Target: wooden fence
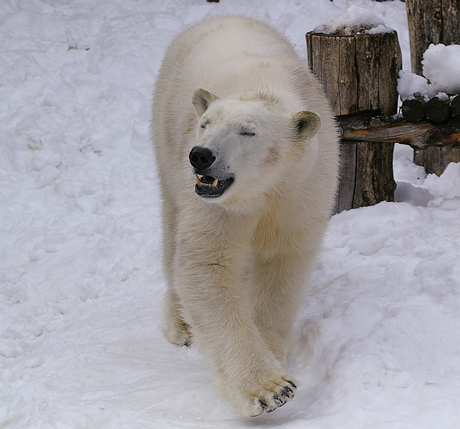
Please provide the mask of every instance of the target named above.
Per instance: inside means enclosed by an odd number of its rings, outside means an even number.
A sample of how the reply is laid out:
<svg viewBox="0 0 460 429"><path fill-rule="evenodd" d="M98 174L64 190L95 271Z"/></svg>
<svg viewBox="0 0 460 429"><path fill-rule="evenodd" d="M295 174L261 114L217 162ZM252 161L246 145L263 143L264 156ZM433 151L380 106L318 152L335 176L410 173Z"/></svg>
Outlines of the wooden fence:
<svg viewBox="0 0 460 429"><path fill-rule="evenodd" d="M460 162L460 116L455 116L442 124L425 121L414 123L399 119L391 119L397 111L398 102L397 83L398 73L401 68L401 54L396 30L390 33L345 35L308 32L306 36L309 67L320 80L336 114L341 133L341 172L335 212L372 205L382 201L394 201L395 184L392 167L394 143L410 144L414 149L414 162L425 167L427 172L441 174L449 162ZM460 0L406 0L410 34L413 72L421 74L421 60L430 43L460 43Z"/></svg>

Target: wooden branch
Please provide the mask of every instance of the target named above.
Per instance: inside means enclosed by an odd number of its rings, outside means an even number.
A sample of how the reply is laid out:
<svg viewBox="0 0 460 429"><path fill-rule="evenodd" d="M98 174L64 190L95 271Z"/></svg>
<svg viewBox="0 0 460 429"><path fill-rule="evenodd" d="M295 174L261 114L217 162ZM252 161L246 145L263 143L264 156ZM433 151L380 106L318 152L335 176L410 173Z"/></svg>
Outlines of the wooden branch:
<svg viewBox="0 0 460 429"><path fill-rule="evenodd" d="M385 121L381 118L377 116L367 115L359 115L355 116L337 116L342 143L347 141L354 142L359 141L389 143L399 143L409 145L415 149L424 149L428 147L460 147L460 117L455 117L442 124L436 124L426 121L415 123L411 123L405 120L399 120Z"/></svg>

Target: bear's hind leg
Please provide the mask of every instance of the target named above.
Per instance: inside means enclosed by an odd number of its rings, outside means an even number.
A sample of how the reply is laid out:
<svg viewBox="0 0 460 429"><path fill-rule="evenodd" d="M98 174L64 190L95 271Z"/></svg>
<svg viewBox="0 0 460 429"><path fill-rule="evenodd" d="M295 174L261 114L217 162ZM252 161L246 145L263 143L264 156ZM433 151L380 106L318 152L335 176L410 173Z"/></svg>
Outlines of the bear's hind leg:
<svg viewBox="0 0 460 429"><path fill-rule="evenodd" d="M165 297L163 316L163 329L166 339L172 343L182 346L190 346L192 343L192 337L190 327L183 319L181 312L181 306L178 297L174 291L168 290Z"/></svg>

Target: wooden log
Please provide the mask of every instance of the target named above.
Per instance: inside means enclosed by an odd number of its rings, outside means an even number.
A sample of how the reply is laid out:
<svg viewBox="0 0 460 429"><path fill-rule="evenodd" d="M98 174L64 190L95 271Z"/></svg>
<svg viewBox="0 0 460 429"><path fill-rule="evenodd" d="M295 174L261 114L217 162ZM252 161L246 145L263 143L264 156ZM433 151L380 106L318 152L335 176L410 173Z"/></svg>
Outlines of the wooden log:
<svg viewBox="0 0 460 429"><path fill-rule="evenodd" d="M347 115L365 111L374 111L389 117L397 112L398 93L396 89L398 73L401 68L401 53L396 31L381 34L333 35L310 32L306 34L308 59L310 68L319 79L336 115ZM336 204L336 212L373 204L382 201L393 201L396 186L393 177L392 159L394 143L375 145L355 141L341 144L341 167L338 194Z"/></svg>
<svg viewBox="0 0 460 429"><path fill-rule="evenodd" d="M426 172L430 174L435 174L439 176L443 173L447 165L452 162L460 162L460 148L456 147L444 147L440 148L436 147L430 147L423 150L414 150L414 161L417 165L421 165L423 163Z"/></svg>
<svg viewBox="0 0 460 429"><path fill-rule="evenodd" d="M401 68L402 58L397 33L394 31L390 33L372 34L361 34L354 36L346 36L323 34L311 32L306 34L309 67L320 80L336 115L345 115L368 110L372 111L377 110L386 116L393 116L397 111L398 94L395 89L397 84L398 73Z"/></svg>
<svg viewBox="0 0 460 429"><path fill-rule="evenodd" d="M434 97L428 101L425 107L425 114L428 119L436 123L441 123L445 121L451 117L451 110L450 103L449 99L441 99L438 97Z"/></svg>
<svg viewBox="0 0 460 429"><path fill-rule="evenodd" d="M418 150L432 147L455 148L460 148L460 118L456 117L452 118L448 121L441 124L434 124L428 121L423 121L416 124L401 119L395 120L387 120L369 115L359 115L350 117L337 117L342 142L353 144L358 141L407 144Z"/></svg>
<svg viewBox="0 0 460 429"><path fill-rule="evenodd" d="M422 63L423 55L431 43L436 44L442 43L442 6L443 0L407 0L406 3L410 41L411 60L412 72L419 75L423 75L423 68Z"/></svg>
<svg viewBox="0 0 460 429"><path fill-rule="evenodd" d="M441 42L445 45L460 44L460 0L442 0L441 6L442 10L442 31Z"/></svg>
<svg viewBox="0 0 460 429"><path fill-rule="evenodd" d="M458 96L454 97L451 103L451 108L453 117L454 116L460 116L460 95L456 95Z"/></svg>
<svg viewBox="0 0 460 429"><path fill-rule="evenodd" d="M460 44L460 0L406 0L406 6L410 40L412 71L417 74L422 75L423 68L422 63L423 55L430 44L437 44L442 43L446 45L455 44ZM433 155L437 151L441 151L440 149L433 148L426 152L420 151L416 156L414 153L414 162L419 165L425 166L426 170L432 172L442 172L445 168L450 159L456 159L457 154L451 153L453 149L445 148L438 155ZM435 160L442 163L439 167L434 168L432 165Z"/></svg>
<svg viewBox="0 0 460 429"><path fill-rule="evenodd" d="M422 61L424 52L427 50L430 44L437 44L441 43L445 45L456 44L460 44L460 0L406 0L406 8L407 12L410 41L412 72L421 75L423 70Z"/></svg>
<svg viewBox="0 0 460 429"><path fill-rule="evenodd" d="M386 201L390 202L394 201L394 192L396 189L396 183L394 180L392 164L393 164L393 159L394 143L389 143L357 142L356 180L353 205L357 207L369 206L374 205L382 201Z"/></svg>
<svg viewBox="0 0 460 429"><path fill-rule="evenodd" d="M424 119L425 115L425 107L426 103L421 99L412 99L410 100L406 100L402 103L401 110L403 116L407 121L412 122L418 122Z"/></svg>

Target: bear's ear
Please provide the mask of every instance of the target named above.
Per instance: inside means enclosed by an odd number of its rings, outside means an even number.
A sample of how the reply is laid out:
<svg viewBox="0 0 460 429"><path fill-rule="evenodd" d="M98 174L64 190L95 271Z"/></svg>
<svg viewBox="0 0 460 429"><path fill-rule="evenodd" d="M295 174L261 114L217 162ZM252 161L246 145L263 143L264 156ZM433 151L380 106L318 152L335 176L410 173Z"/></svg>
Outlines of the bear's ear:
<svg viewBox="0 0 460 429"><path fill-rule="evenodd" d="M201 117L208 108L210 104L214 101L218 99L218 97L205 90L200 88L195 91L193 95L192 102L196 110L197 114Z"/></svg>
<svg viewBox="0 0 460 429"><path fill-rule="evenodd" d="M319 130L321 126L321 120L320 116L316 113L312 111L299 111L301 112L294 113L291 117L292 123L294 127L296 136L300 140L304 140L312 138Z"/></svg>

